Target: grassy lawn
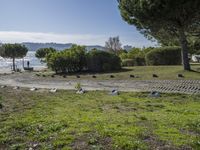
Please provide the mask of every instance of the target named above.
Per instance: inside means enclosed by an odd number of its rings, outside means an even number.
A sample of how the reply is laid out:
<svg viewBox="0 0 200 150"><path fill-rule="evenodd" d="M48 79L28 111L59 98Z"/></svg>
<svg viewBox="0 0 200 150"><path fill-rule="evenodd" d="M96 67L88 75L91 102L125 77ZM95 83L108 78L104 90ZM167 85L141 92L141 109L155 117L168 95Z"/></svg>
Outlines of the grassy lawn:
<svg viewBox="0 0 200 150"><path fill-rule="evenodd" d="M130 67L122 68L124 69L120 72L112 73L108 73L96 74L96 78L92 78L92 74L85 73L79 74L81 75L81 79L100 80L144 80L151 80L156 78L151 77L153 76L151 75L156 74L159 76L155 79L164 80L170 79L174 80L177 79L181 79L177 77L178 74L182 74L184 75L184 79L200 79L200 64L195 64L191 65L193 71L183 71L183 67L181 66L142 66ZM44 75L47 77L52 77L50 76L54 73L48 71L40 74L41 76ZM67 75L67 78L70 79L76 79L76 74L70 74L72 75ZM135 78L130 78L130 75L133 75L137 77ZM54 78L64 78L61 76L57 76ZM114 78L110 78L110 75L114 75Z"/></svg>
<svg viewBox="0 0 200 150"><path fill-rule="evenodd" d="M13 92L11 89L0 89L1 98L0 103L4 106L0 111L0 149L28 149L31 147L34 149L92 149L96 150L103 149L124 149L128 150L141 149L188 149L200 149L200 99L199 95L164 94L159 98L150 98L147 93L122 93L118 96L112 96L105 92L89 92L83 95L76 95L74 91L60 91L53 94L46 91L38 91L33 93L25 89Z"/></svg>

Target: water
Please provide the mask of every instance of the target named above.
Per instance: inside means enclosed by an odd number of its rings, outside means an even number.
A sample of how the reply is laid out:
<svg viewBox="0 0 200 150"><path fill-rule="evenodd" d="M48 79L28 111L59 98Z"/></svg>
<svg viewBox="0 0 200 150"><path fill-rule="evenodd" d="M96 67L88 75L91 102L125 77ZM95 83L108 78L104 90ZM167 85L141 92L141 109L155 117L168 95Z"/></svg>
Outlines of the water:
<svg viewBox="0 0 200 150"><path fill-rule="evenodd" d="M28 52L26 57L24 57L24 64L25 68L27 65L27 61L31 62L30 63L30 67L33 67L38 69L43 68L47 67L46 66L46 64L45 63L41 63L40 60L35 57L35 53L34 51L30 51ZM12 59L5 59L1 57L0 58L0 69L11 69L12 63ZM23 59L16 59L15 62L17 66L17 68L22 69L23 67Z"/></svg>

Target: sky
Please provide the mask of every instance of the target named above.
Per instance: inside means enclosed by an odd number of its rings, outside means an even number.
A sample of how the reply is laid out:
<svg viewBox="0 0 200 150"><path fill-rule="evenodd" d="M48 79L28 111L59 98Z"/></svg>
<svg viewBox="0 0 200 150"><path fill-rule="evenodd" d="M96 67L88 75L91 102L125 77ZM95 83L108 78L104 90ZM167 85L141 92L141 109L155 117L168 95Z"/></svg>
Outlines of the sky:
<svg viewBox="0 0 200 150"><path fill-rule="evenodd" d="M122 18L119 11L118 7L117 0L0 0L0 42L7 43L35 42L45 43L45 42L68 43L74 43L84 45L99 45L104 46L106 41L110 37L119 36L122 44L125 45L131 45L135 47L154 46L155 44L145 38L136 29L133 25L128 25Z"/></svg>

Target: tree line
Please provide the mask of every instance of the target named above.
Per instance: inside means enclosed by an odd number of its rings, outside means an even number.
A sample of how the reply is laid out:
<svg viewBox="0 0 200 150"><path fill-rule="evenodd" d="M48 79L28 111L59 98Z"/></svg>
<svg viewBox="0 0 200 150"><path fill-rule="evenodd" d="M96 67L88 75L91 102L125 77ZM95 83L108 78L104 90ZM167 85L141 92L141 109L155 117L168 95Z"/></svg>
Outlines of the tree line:
<svg viewBox="0 0 200 150"><path fill-rule="evenodd" d="M41 60L46 62L48 67L50 68L57 73L69 73L86 71L95 72L99 72L116 71L121 69L121 59L115 54L110 52L94 49L90 51L87 51L85 46L76 45L72 45L72 47L64 50L62 51L53 50L52 48L42 48L36 51L36 57L40 58Z"/></svg>
<svg viewBox="0 0 200 150"><path fill-rule="evenodd" d="M119 5L119 9L122 17L128 24L133 25L143 34L149 39L156 40L163 45L168 46L173 45L180 46L182 54L182 59L184 70L191 70L188 56L189 50L189 42L199 39L200 31L200 1L198 0L153 0L118 0Z"/></svg>

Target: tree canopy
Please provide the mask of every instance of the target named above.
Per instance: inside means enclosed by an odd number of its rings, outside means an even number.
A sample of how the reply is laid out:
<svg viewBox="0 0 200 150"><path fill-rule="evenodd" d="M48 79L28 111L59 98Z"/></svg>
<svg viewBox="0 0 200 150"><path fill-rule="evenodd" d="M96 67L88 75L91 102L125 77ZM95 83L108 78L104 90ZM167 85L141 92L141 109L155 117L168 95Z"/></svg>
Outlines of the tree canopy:
<svg viewBox="0 0 200 150"><path fill-rule="evenodd" d="M41 59L41 60L45 58L49 53L56 52L56 49L49 47L51 48L41 48L37 50L35 56L40 59Z"/></svg>
<svg viewBox="0 0 200 150"><path fill-rule="evenodd" d="M116 54L123 49L121 47L122 45L120 41L119 36L116 37L111 37L108 39L109 40L105 42L105 47L107 50Z"/></svg>
<svg viewBox="0 0 200 150"><path fill-rule="evenodd" d="M16 67L15 69L15 59L17 58L21 58L25 57L28 51L28 50L24 45L18 44L3 44L1 49L0 50L1 51L0 54L3 58L9 58L13 59L13 69L15 72Z"/></svg>
<svg viewBox="0 0 200 150"><path fill-rule="evenodd" d="M190 34L198 33L200 28L200 0L194 0L190 1L188 0L118 0L119 4L119 8L122 16L125 21L132 25L135 25L138 30L148 38L150 39L154 38L161 42L166 42L166 40L177 39L180 44L182 48L182 59L185 70L190 70L190 66L188 56L188 45L187 36Z"/></svg>

